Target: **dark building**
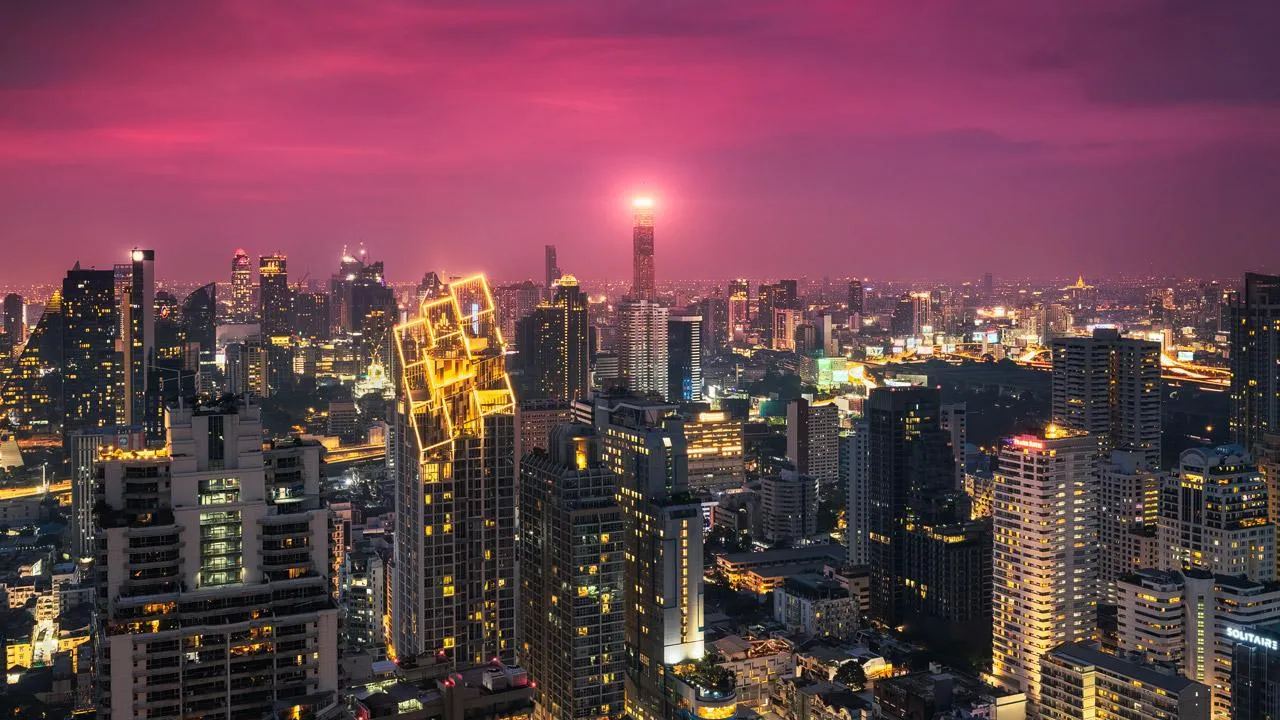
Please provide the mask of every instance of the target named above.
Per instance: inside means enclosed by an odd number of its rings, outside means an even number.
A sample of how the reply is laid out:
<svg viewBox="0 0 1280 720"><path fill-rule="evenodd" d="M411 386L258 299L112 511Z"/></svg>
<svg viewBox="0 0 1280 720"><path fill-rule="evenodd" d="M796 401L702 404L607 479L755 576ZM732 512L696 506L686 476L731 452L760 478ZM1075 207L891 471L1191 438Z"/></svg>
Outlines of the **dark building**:
<svg viewBox="0 0 1280 720"><path fill-rule="evenodd" d="M1233 652L1231 694L1233 720L1280 719L1280 623L1251 629L1231 627L1226 631L1235 644Z"/></svg>
<svg viewBox="0 0 1280 720"><path fill-rule="evenodd" d="M549 302L541 303L516 323L516 336L520 350L517 357L521 373L522 398L549 398L569 402L586 396L589 389L590 361L588 351L588 298L571 275L555 280L553 296Z"/></svg>
<svg viewBox="0 0 1280 720"><path fill-rule="evenodd" d="M633 253L633 282L631 300L655 300L657 296L656 283L654 225L653 203L650 198L637 198L634 202Z"/></svg>
<svg viewBox="0 0 1280 720"><path fill-rule="evenodd" d="M556 246L548 244L544 246L544 256L545 288L549 295L553 290L554 283L562 276L558 267Z"/></svg>
<svg viewBox="0 0 1280 720"><path fill-rule="evenodd" d="M865 313L865 295L863 286L861 281L857 280L850 280L848 286L847 312L851 315L855 314L862 315Z"/></svg>
<svg viewBox="0 0 1280 720"><path fill-rule="evenodd" d="M727 340L732 334L728 324L728 302L724 297L714 296L702 300L691 306L694 312L702 318L702 332L701 345L703 358L711 356L727 345Z"/></svg>
<svg viewBox="0 0 1280 720"><path fill-rule="evenodd" d="M116 267L126 270L124 278L117 277L121 316L121 368L123 379L123 425L142 425L149 440L159 442L162 438L159 386L156 370L157 360L154 271L154 251L136 249L131 252L131 264Z"/></svg>
<svg viewBox="0 0 1280 720"><path fill-rule="evenodd" d="M570 720L581 718L621 718L623 711L625 657L623 583L624 537L622 512L616 500L617 480L602 458L602 443L593 426L564 423L551 431L547 450L537 449L524 455L520 463L521 526L518 550L521 573L519 633L522 663L537 682L537 700L549 719ZM586 658L598 658L597 662L581 662Z"/></svg>
<svg viewBox="0 0 1280 720"><path fill-rule="evenodd" d="M1280 433L1280 276L1249 273L1245 278L1243 291L1236 296L1230 307L1230 325L1231 393L1232 407L1231 426L1235 440L1256 456L1261 454L1263 434Z"/></svg>
<svg viewBox="0 0 1280 720"><path fill-rule="evenodd" d="M915 303L910 294L903 294L898 300L894 308L890 326L891 334L895 337L912 335L915 327Z"/></svg>
<svg viewBox="0 0 1280 720"><path fill-rule="evenodd" d="M3 300L3 333L7 337L10 349L15 352L22 344L25 339L24 334L25 330L24 315L25 306L23 296L16 294L7 294Z"/></svg>
<svg viewBox="0 0 1280 720"><path fill-rule="evenodd" d="M300 337L305 338L314 343L327 341L331 338L330 325L330 307L328 294L321 292L309 292L301 290L296 290L293 296L293 312L295 333Z"/></svg>
<svg viewBox="0 0 1280 720"><path fill-rule="evenodd" d="M181 315L185 345L183 366L185 370L194 373L196 377L195 387L198 392L205 392L213 389L214 376L216 369L216 320L217 306L216 283L210 283L192 292L183 301Z"/></svg>
<svg viewBox="0 0 1280 720"><path fill-rule="evenodd" d="M968 508L956 495L953 457L947 437L941 426L940 390L924 387L886 387L872 390L865 405L868 434L868 517L869 557L872 573L872 616L891 626L898 626L912 610L928 614L935 609L929 602L921 602L925 593L919 586L927 581L921 574L929 568L911 567L923 555L907 552L908 545L924 543L921 539L910 540L907 535L967 520ZM967 593L956 590L945 590L929 585L926 593L944 592L960 596ZM989 576L963 578L966 582L990 584Z"/></svg>
<svg viewBox="0 0 1280 720"><path fill-rule="evenodd" d="M54 433L62 421L63 335L63 319L60 295L56 292L46 305L42 314L8 375L0 383L0 404L4 409L8 419L20 430Z"/></svg>
<svg viewBox="0 0 1280 720"><path fill-rule="evenodd" d="M776 283L760 285L757 300L758 310L756 318L758 327L772 343L775 311L779 309L793 309L798 307L798 284L796 280L784 279Z"/></svg>
<svg viewBox="0 0 1280 720"><path fill-rule="evenodd" d="M668 322L668 337L667 372L668 388L667 399L674 403L697 402L702 401L702 379L701 362L703 353L701 345L703 335L701 316L693 315L669 317Z"/></svg>
<svg viewBox="0 0 1280 720"><path fill-rule="evenodd" d="M293 335L291 322L292 292L288 284L287 267L287 258L279 254L261 257L259 263L259 291L261 310L261 331L264 338L287 337Z"/></svg>
<svg viewBox="0 0 1280 720"><path fill-rule="evenodd" d="M114 272L110 270L84 270L77 264L63 280L61 298L62 322L62 345L61 350L63 431L65 436L79 430L116 425L120 362L116 344L121 325L116 301Z"/></svg>

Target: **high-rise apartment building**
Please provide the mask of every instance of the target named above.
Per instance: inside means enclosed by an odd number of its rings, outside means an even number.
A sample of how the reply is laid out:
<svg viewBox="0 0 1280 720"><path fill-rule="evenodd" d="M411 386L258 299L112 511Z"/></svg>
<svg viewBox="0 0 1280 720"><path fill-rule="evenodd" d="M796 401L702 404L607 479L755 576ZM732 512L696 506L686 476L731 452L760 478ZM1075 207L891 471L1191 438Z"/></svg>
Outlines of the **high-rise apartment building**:
<svg viewBox="0 0 1280 720"><path fill-rule="evenodd" d="M96 513L98 627L97 668L100 712L113 718L198 718L311 716L335 707L338 699L338 613L330 589L329 512L320 505L319 446L312 446L311 471L272 481L266 477L259 408L229 403L168 410L164 449L103 453L94 471L100 511Z"/></svg>
<svg viewBox="0 0 1280 720"><path fill-rule="evenodd" d="M242 249L237 249L233 257L231 271L231 318L233 322L244 323L253 321L256 315L254 311L253 272L250 256Z"/></svg>
<svg viewBox="0 0 1280 720"><path fill-rule="evenodd" d="M908 584L909 580L918 586L922 579L908 564L907 535L923 528L967 519L967 510L955 506L954 475L949 446L940 424L940 392L934 387L885 387L873 389L864 405L867 431L867 514L868 560L871 567L871 612L874 617L891 626L901 625L909 610L908 593L919 596L917 589ZM971 582L982 583L983 578L973 577Z"/></svg>
<svg viewBox="0 0 1280 720"><path fill-rule="evenodd" d="M1234 439L1252 453L1259 453L1263 434L1280 432L1280 276L1249 273L1245 278L1243 291L1236 296L1230 306L1231 389L1232 411L1231 423Z"/></svg>
<svg viewBox="0 0 1280 720"><path fill-rule="evenodd" d="M1099 328L1089 337L1071 337L1054 339L1052 347L1052 420L1059 425L1092 433L1101 438L1106 449L1138 450L1144 454L1144 469L1161 468L1161 376L1159 343L1120 337L1116 329Z"/></svg>
<svg viewBox="0 0 1280 720"><path fill-rule="evenodd" d="M712 356L725 347L732 336L732 329L728 322L728 299L717 295L709 297L703 299L692 306L701 318L701 353L704 358Z"/></svg>
<svg viewBox="0 0 1280 720"><path fill-rule="evenodd" d="M60 291L55 291L49 300L7 375L0 376L0 404L15 429L56 434L64 423L63 402L63 318Z"/></svg>
<svg viewBox="0 0 1280 720"><path fill-rule="evenodd" d="M763 519L764 541L770 543L798 543L810 539L817 531L816 521L819 501L818 492L818 481L813 477L784 469L780 473L763 476L760 480L761 510Z"/></svg>
<svg viewBox="0 0 1280 720"><path fill-rule="evenodd" d="M11 293L4 296L3 303L3 322L0 328L7 337L11 354L16 357L25 341L25 305L23 297L15 293Z"/></svg>
<svg viewBox="0 0 1280 720"><path fill-rule="evenodd" d="M1076 642L1058 646L1041 658L1042 702L1038 709L1041 720L1077 720L1084 718L1139 720L1208 720L1210 716L1210 692L1207 686L1179 675L1171 675L1145 662L1129 660L1104 652L1095 644Z"/></svg>
<svg viewBox="0 0 1280 720"><path fill-rule="evenodd" d="M724 411L699 411L687 414L684 428L687 444L689 485L696 490L714 490L740 487L745 480L744 435L743 422Z"/></svg>
<svg viewBox="0 0 1280 720"><path fill-rule="evenodd" d="M751 323L750 312L750 282L744 279L731 280L728 289L726 330L725 344L732 343L736 334L741 333L749 329Z"/></svg>
<svg viewBox="0 0 1280 720"><path fill-rule="evenodd" d="M668 308L647 300L634 300L622 303L618 310L621 329L619 352L620 370L626 378L631 391L640 394L651 393L665 398L670 391L668 373L669 365Z"/></svg>
<svg viewBox="0 0 1280 720"><path fill-rule="evenodd" d="M1025 692L1033 703L1041 699L1040 659L1059 643L1087 640L1097 627L1098 493L1097 469L1099 439L1081 431L1051 426L1041 435L1014 436L1001 448L994 486L993 676Z"/></svg>
<svg viewBox="0 0 1280 720"><path fill-rule="evenodd" d="M616 475L624 525L623 601L626 606L624 636L627 652L625 687L626 713L638 720L656 720L673 716L681 701L675 689L691 663L703 657L703 594L702 517L700 501L688 491L687 448L682 419L676 412L677 406L634 396L597 395L592 402L578 404L579 419L592 422L603 444L606 466ZM733 698L731 687L725 696L706 695L702 700L721 705Z"/></svg>
<svg viewBox="0 0 1280 720"><path fill-rule="evenodd" d="M287 274L287 258L280 254L259 257L259 292L261 311L261 332L265 339L272 342L277 338L287 338L293 334L291 318L292 299Z"/></svg>
<svg viewBox="0 0 1280 720"><path fill-rule="evenodd" d="M1196 568L1219 574L1245 576L1258 581L1276 580L1276 529L1268 520L1266 484L1246 451L1237 444L1217 447L1194 448L1181 453L1177 470L1163 479L1159 504L1159 557L1164 569L1172 570Z"/></svg>
<svg viewBox="0 0 1280 720"><path fill-rule="evenodd" d="M839 408L833 403L816 404L799 397L788 404L787 419L787 457L799 473L814 477L821 483L833 484L839 481Z"/></svg>
<svg viewBox="0 0 1280 720"><path fill-rule="evenodd" d="M527 280L522 282L502 285L493 288L493 295L497 307L500 325L504 337L519 353L527 349L520 345L525 342L517 326L520 320L535 311L541 301L543 289L531 281Z"/></svg>
<svg viewBox="0 0 1280 720"><path fill-rule="evenodd" d="M589 391L590 362L588 344L588 299L572 275L553 280L551 299L538 305L527 315L516 322L519 352L516 358L524 373L522 397L554 399L566 403L586 396Z"/></svg>
<svg viewBox="0 0 1280 720"><path fill-rule="evenodd" d="M162 435L159 386L154 367L157 361L156 346L154 250L133 249L126 279L120 290L120 305L122 334L120 344L122 351L121 367L123 378L122 425L142 425L149 439L159 441Z"/></svg>
<svg viewBox="0 0 1280 720"><path fill-rule="evenodd" d="M665 396L671 403L702 402L702 317L697 315L678 315L669 317L667 334L668 338L667 358L668 362L667 374L668 386Z"/></svg>
<svg viewBox="0 0 1280 720"><path fill-rule="evenodd" d="M624 710L624 677L627 660L623 629L626 612L623 565L626 535L621 510L617 501L617 478L605 463L601 437L591 425L567 424L556 427L544 443L549 449L536 449L521 458L520 496L521 520L519 547L522 610L520 616L521 662L536 681L540 716L549 720L593 720L622 718Z"/></svg>
<svg viewBox="0 0 1280 720"><path fill-rule="evenodd" d="M865 312L865 293L863 285L861 281L855 279L849 281L848 285L847 310L851 317L854 315L862 316Z"/></svg>
<svg viewBox="0 0 1280 720"><path fill-rule="evenodd" d="M1280 620L1280 584L1193 570L1179 573L1145 569L1123 577L1117 584L1119 600L1117 612L1117 649L1123 653L1134 653L1150 661L1174 668L1189 678L1209 686L1212 698L1211 715L1216 720L1227 720L1232 717L1232 655L1241 638Z"/></svg>
<svg viewBox="0 0 1280 720"><path fill-rule="evenodd" d="M1101 463L1099 478L1100 501L1099 558L1100 602L1112 605L1117 604L1116 583L1121 577L1142 568L1151 568L1160 566L1160 545L1158 537L1159 504L1161 477L1156 471L1144 469L1145 457L1142 452L1130 450L1113 450Z"/></svg>
<svg viewBox="0 0 1280 720"><path fill-rule="evenodd" d="M638 197L633 200L634 219L633 232L633 281L630 299L637 300L653 301L657 299L655 261L654 218L654 200L648 197Z"/></svg>
<svg viewBox="0 0 1280 720"><path fill-rule="evenodd" d="M515 657L515 510L514 399L505 369L503 341L486 281L478 275L451 283L445 296L424 302L417 317L395 328L395 372L399 388L393 414L397 525L389 654L394 657L435 656L443 673L498 658L510 665Z"/></svg>
<svg viewBox="0 0 1280 720"><path fill-rule="evenodd" d="M943 431L948 435L954 461L956 474L956 489L962 489L966 464L967 424L967 403L948 403L941 406L940 420Z"/></svg>
<svg viewBox="0 0 1280 720"><path fill-rule="evenodd" d="M116 425L120 367L116 342L121 328L116 298L114 273L109 270L84 270L77 264L63 280L61 298L62 324L62 351L61 355L63 431L65 436L79 430Z"/></svg>
<svg viewBox="0 0 1280 720"><path fill-rule="evenodd" d="M867 565L870 561L869 536L870 510L869 459L869 427L865 419L855 420L851 429L839 435L839 460L840 476L847 489L846 514L847 536L846 540L848 563L853 566Z"/></svg>

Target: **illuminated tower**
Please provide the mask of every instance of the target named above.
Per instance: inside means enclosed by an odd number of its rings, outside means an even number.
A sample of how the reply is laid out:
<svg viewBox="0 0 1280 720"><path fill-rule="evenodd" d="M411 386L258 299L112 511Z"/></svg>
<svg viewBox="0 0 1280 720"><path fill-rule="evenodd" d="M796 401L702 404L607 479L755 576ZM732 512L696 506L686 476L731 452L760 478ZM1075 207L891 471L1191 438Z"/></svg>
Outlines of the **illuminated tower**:
<svg viewBox="0 0 1280 720"><path fill-rule="evenodd" d="M647 300L651 301L656 299L656 290L654 256L654 219L653 215L654 201L648 197L638 197L633 200L634 217L633 240L633 282L631 298L637 300Z"/></svg>
<svg viewBox="0 0 1280 720"><path fill-rule="evenodd" d="M1244 290L1232 301L1230 309L1232 430L1234 439L1252 454L1261 457L1263 453L1262 443L1264 434L1280 433L1280 277L1250 273L1245 276Z"/></svg>
<svg viewBox="0 0 1280 720"><path fill-rule="evenodd" d="M162 439L159 390L152 368L156 361L154 301L154 250L132 250L128 275L121 290L120 305L122 316L122 368L124 380L122 425L142 426L150 439L158 441Z"/></svg>
<svg viewBox="0 0 1280 720"><path fill-rule="evenodd" d="M289 337L292 333L291 324L291 291L288 285L286 256L279 254L259 257L259 277L261 313L261 331L264 338Z"/></svg>
<svg viewBox="0 0 1280 720"><path fill-rule="evenodd" d="M1080 431L1050 426L1042 436L1023 435L1011 438L1000 451L994 494L993 674L1007 684L1018 686L1034 703L1040 700L1040 657L1061 643L1087 640L1097 627L1098 571L1098 481L1096 473L1100 439Z"/></svg>
<svg viewBox="0 0 1280 720"><path fill-rule="evenodd" d="M750 314L749 281L742 279L730 281L728 296L728 307L726 344L732 343L736 333L746 331L750 326Z"/></svg>
<svg viewBox="0 0 1280 720"><path fill-rule="evenodd" d="M116 343L120 327L115 291L114 275L111 270L84 270L77 264L63 280L61 298L62 322L61 352L63 429L66 436L78 430L115 425L119 364Z"/></svg>
<svg viewBox="0 0 1280 720"><path fill-rule="evenodd" d="M423 301L418 317L394 328L394 365L399 389L393 412L397 526L388 645L395 658L422 656L425 663L433 659L442 674L499 658L510 665L515 659L515 514L514 399L504 361L504 345L488 285L481 275L451 283L443 296Z"/></svg>
<svg viewBox="0 0 1280 720"><path fill-rule="evenodd" d="M252 268L251 259L243 249L237 249L233 257L231 283L231 319L235 322L241 323L250 322L254 316L253 305Z"/></svg>
<svg viewBox="0 0 1280 720"><path fill-rule="evenodd" d="M588 319L588 299L573 276L567 275L554 281L552 300L542 303L516 322L516 333L520 350L516 356L527 379L521 397L554 398L566 403L586 396L589 390Z"/></svg>
<svg viewBox="0 0 1280 720"><path fill-rule="evenodd" d="M635 300L622 303L619 309L621 327L620 360L621 369L632 391L641 394L651 393L666 397L669 391L668 378L668 331L669 309L648 300Z"/></svg>

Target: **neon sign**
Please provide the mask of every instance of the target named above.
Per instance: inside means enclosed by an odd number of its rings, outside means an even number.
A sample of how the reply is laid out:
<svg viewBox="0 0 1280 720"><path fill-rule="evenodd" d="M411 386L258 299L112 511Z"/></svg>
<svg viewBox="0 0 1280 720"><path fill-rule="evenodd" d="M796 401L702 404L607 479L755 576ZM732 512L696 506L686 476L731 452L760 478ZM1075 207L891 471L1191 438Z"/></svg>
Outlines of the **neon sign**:
<svg viewBox="0 0 1280 720"><path fill-rule="evenodd" d="M1280 641L1273 638L1264 636L1236 627L1228 626L1226 629L1226 634L1229 638L1252 645L1275 651L1280 650Z"/></svg>

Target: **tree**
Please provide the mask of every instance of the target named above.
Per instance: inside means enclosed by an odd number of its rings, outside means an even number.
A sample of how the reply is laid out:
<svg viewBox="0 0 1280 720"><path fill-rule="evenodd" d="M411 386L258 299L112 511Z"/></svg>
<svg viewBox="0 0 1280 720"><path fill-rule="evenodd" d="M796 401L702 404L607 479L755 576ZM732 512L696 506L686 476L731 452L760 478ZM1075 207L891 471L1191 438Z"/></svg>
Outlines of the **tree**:
<svg viewBox="0 0 1280 720"><path fill-rule="evenodd" d="M862 664L855 660L851 660L841 665L835 674L834 681L854 691L861 691L865 686L867 678Z"/></svg>

